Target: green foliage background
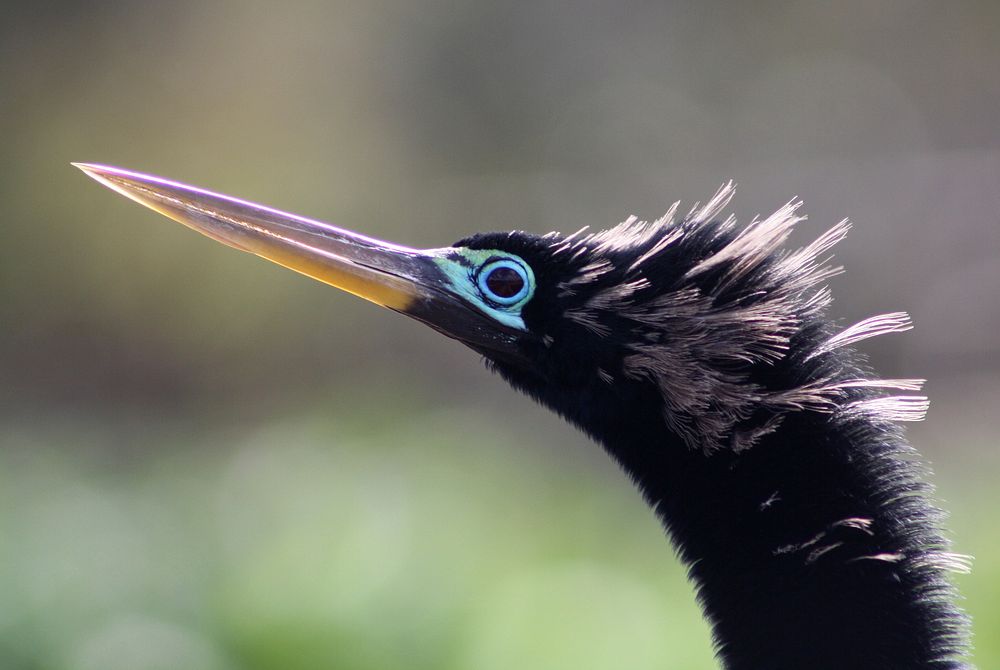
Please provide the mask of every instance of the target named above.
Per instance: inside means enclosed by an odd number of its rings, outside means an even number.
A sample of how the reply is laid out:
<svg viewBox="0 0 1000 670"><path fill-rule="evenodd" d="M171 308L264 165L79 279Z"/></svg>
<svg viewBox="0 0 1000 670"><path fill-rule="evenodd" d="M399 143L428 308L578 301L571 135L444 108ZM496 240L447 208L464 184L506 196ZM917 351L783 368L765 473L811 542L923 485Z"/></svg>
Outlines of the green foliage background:
<svg viewBox="0 0 1000 670"><path fill-rule="evenodd" d="M958 551L976 556L973 574L956 578L974 618L978 666L1000 668L1000 543L993 512L997 507L996 409L1000 406L1000 188L999 6L991 2L943 3L458 3L422 0L412 2L7 3L0 22L0 619L0 668L14 670L405 668L714 668L708 631L672 551L630 484L594 445L490 376L471 353L412 322L211 242L103 190L67 165L71 161L102 162L158 174L273 205L413 246L441 246L476 230L521 228L536 232L608 226L632 214L655 219L675 200L702 200L729 177L741 183L733 209L744 222L800 195L808 215L792 243L805 243L846 215L858 225L837 253L849 272L834 282L836 317L848 321L899 308L912 312L917 330L864 347L885 376L930 378L931 416L909 433L934 466Z"/></svg>

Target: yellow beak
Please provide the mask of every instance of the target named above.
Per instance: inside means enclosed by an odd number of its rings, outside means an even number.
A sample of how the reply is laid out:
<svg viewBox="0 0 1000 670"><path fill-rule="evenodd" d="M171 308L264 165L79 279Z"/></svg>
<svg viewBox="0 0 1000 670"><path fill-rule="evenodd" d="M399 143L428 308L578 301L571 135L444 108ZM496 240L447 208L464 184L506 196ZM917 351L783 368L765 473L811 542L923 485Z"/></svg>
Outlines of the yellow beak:
<svg viewBox="0 0 1000 670"><path fill-rule="evenodd" d="M454 264L455 249L450 248L418 250L374 239L324 223L162 178L102 165L73 163L77 167L102 184L135 201L224 244L259 256L380 305L415 318L481 352L513 354L517 349L516 340L525 333L495 321L468 300L454 284L455 275L442 269Z"/></svg>
<svg viewBox="0 0 1000 670"><path fill-rule="evenodd" d="M80 169L100 183L141 204L229 246L249 252L383 306L404 312L423 292L415 276L399 276L432 254L376 240L299 216L157 177L101 165L73 163Z"/></svg>

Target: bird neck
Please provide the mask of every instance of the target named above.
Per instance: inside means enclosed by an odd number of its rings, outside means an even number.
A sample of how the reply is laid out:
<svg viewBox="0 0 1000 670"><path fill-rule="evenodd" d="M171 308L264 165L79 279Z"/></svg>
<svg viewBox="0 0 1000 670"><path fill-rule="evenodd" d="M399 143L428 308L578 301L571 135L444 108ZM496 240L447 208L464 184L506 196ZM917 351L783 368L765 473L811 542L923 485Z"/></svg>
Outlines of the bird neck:
<svg viewBox="0 0 1000 670"><path fill-rule="evenodd" d="M720 660L726 669L842 668L963 668L965 618L952 604L954 594L945 573L953 559L937 529L937 511L931 506L908 447L892 423L813 412L793 412L784 416L779 428L746 450L723 449L707 454L691 449L665 426L657 390L638 384L600 391L598 386L540 399L597 439L631 476L667 530L695 582L707 619L711 622Z"/></svg>

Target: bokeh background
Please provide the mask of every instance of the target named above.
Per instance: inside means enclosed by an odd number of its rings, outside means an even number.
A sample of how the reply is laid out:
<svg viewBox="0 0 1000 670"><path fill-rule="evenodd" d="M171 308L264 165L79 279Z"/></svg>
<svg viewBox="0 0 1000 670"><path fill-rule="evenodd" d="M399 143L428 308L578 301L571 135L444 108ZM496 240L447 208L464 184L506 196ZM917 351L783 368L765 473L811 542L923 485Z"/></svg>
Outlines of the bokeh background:
<svg viewBox="0 0 1000 670"><path fill-rule="evenodd" d="M628 482L594 445L490 376L473 354L410 321L199 236L103 189L69 166L70 161L102 162L158 174L262 202L414 246L441 246L476 230L520 228L535 232L614 224L630 214L657 218L672 202L704 199L729 177L740 183L733 210L745 221L800 195L809 214L793 241L803 244L846 215L857 225L837 253L849 272L834 280L835 316L847 322L885 311L911 311L917 330L864 344L887 376L927 376L933 410L909 435L933 465L958 551L976 555L974 572L956 579L975 618L976 659L982 668L1000 667L1000 533L996 529L1000 375L1000 4L993 2L518 3L438 2L233 2L4 2L0 29L0 654L3 670L291 669L714 668L708 631L670 547Z"/></svg>

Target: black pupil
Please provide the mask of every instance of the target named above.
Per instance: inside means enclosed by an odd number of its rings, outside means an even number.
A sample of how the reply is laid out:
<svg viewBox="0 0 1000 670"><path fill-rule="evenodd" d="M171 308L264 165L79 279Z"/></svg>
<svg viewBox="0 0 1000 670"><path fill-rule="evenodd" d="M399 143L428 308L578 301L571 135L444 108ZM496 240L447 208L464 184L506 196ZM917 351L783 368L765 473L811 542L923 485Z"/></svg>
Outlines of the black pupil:
<svg viewBox="0 0 1000 670"><path fill-rule="evenodd" d="M490 271L486 278L486 285L492 293L501 298L510 298L518 294L522 289L524 285L524 281L521 275L513 269L508 267L500 267Z"/></svg>

